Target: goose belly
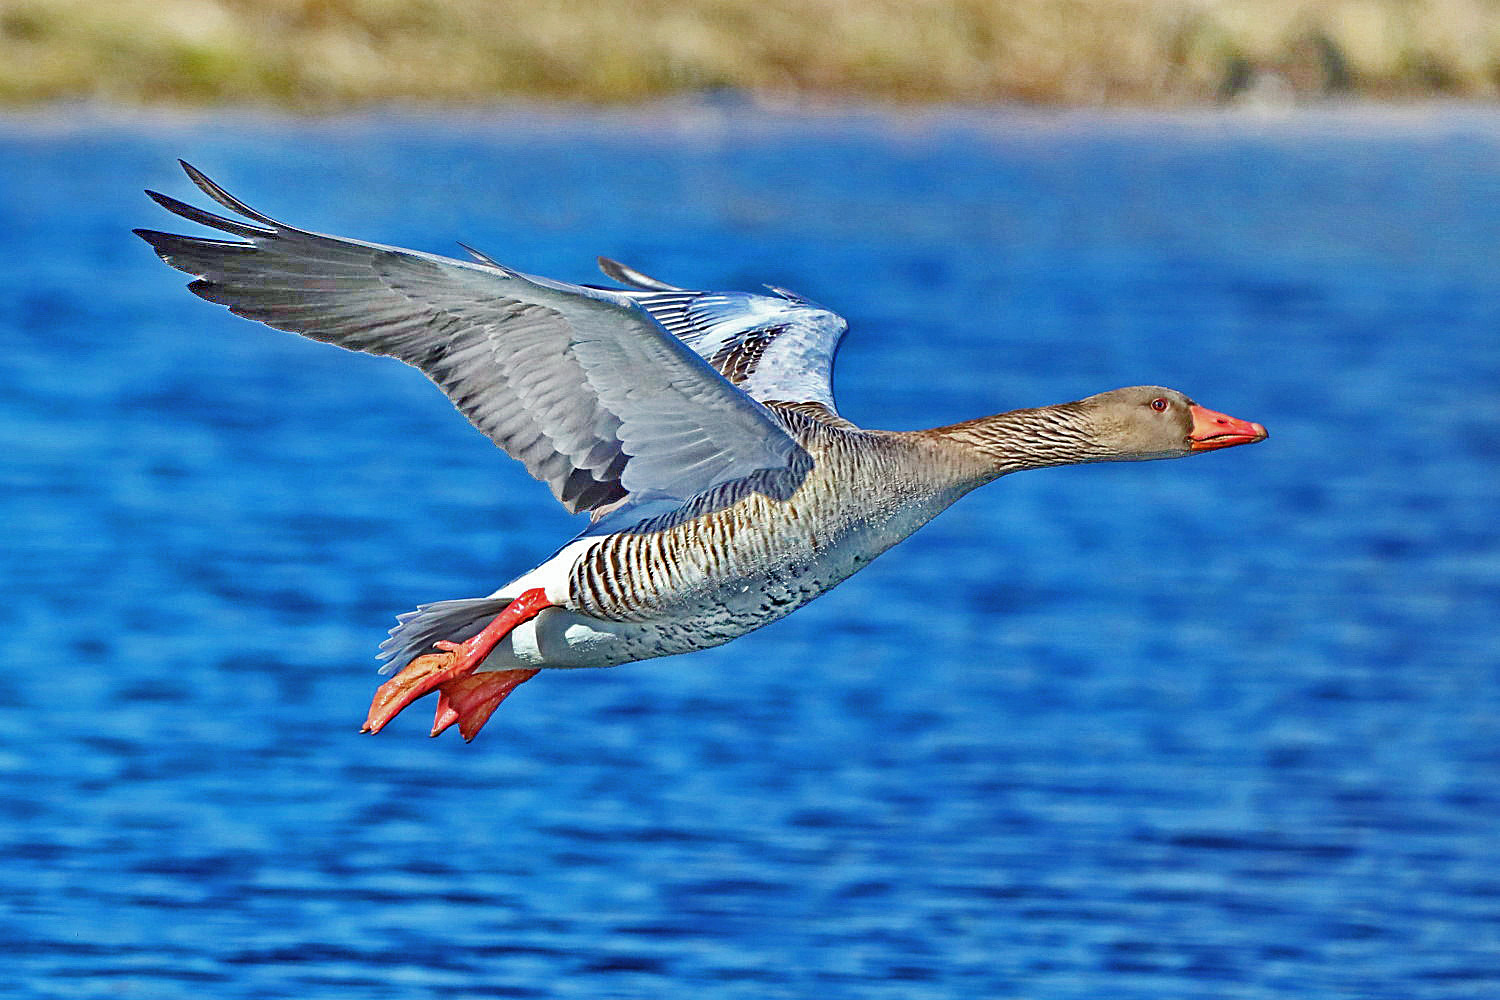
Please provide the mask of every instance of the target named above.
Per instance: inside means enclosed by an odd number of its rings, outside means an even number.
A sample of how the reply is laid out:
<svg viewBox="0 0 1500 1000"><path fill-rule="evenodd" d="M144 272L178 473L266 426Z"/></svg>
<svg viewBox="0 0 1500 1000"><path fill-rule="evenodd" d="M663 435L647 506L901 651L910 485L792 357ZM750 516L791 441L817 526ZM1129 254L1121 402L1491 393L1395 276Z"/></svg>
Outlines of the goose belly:
<svg viewBox="0 0 1500 1000"><path fill-rule="evenodd" d="M607 536L576 556L569 574L567 602L550 623L543 618L537 626L539 651L545 653L552 639L548 665L559 665L560 640L565 640L570 654L590 662L566 665L605 665L714 647L786 616L843 581L951 503L952 497L929 497L866 511L851 511L838 521L816 520L791 504L756 496L731 509L659 532Z"/></svg>
<svg viewBox="0 0 1500 1000"><path fill-rule="evenodd" d="M541 566L503 588L496 595L514 596L532 587L543 587L555 606L515 630L486 661L484 668L607 666L717 646L786 616L849 577L967 492L967 487L934 488L877 463L835 465L819 456L819 464L791 500L775 500L757 492L702 516L645 522L627 531L576 539Z"/></svg>
<svg viewBox="0 0 1500 1000"><path fill-rule="evenodd" d="M492 652L481 669L604 667L717 646L784 617L829 589L872 560L878 552L864 552L854 545L839 545L760 567L760 572L684 580L680 574L662 572L648 580L637 579L629 592L607 595L593 588L517 627ZM509 595L528 588L511 585L502 590Z"/></svg>

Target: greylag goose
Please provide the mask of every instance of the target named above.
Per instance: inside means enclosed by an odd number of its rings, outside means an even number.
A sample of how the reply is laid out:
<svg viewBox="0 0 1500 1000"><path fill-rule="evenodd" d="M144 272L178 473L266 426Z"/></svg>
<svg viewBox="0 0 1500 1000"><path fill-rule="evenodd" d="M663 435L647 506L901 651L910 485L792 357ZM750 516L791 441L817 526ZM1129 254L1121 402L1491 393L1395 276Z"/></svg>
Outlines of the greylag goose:
<svg viewBox="0 0 1500 1000"><path fill-rule="evenodd" d="M454 724L471 741L506 695L544 668L603 667L717 646L789 614L851 575L974 488L1015 471L1079 463L1173 458L1264 440L1264 427L1204 408L1177 390L1153 386L1122 388L1058 405L1018 410L912 433L860 428L837 414L830 383L832 359L847 324L840 316L784 289L769 287L767 294L684 290L602 257L599 265L621 288L583 286L522 274L466 246L472 262L325 235L288 226L246 206L189 164L181 164L201 191L240 218L222 217L153 191L147 194L171 213L239 239L221 240L136 229L166 263L195 277L189 290L244 317L345 348L394 357L426 373L475 426L547 485L569 512L590 512L591 525L542 563L483 598L438 601L401 616L381 648L387 671L404 666L375 693L363 731L377 732L412 701L439 692L433 736Z"/></svg>

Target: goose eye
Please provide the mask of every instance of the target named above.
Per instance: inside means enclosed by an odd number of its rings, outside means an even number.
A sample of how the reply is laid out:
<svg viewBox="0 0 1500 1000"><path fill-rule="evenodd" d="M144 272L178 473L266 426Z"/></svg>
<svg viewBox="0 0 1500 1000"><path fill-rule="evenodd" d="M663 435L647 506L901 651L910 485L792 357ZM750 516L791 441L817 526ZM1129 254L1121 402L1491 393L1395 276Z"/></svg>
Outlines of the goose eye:
<svg viewBox="0 0 1500 1000"><path fill-rule="evenodd" d="M1162 412L1166 410L1169 404L1167 399L1163 397L1157 397L1150 402L1151 408L1158 412Z"/></svg>

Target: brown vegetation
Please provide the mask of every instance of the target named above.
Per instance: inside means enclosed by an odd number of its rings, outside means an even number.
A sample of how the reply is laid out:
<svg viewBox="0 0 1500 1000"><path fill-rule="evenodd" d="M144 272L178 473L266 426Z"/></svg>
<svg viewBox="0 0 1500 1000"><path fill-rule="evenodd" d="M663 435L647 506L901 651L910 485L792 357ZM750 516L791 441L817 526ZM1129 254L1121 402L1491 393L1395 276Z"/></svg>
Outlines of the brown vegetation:
<svg viewBox="0 0 1500 1000"><path fill-rule="evenodd" d="M1500 91L1500 0L526 0L0 0L0 98L10 102L83 97L126 103L260 101L313 109L392 100L478 102L513 96L624 102L667 93L728 88L772 95L854 96L899 101L1025 101L1073 104L1168 104L1216 100L1268 79L1284 92L1491 97Z"/></svg>

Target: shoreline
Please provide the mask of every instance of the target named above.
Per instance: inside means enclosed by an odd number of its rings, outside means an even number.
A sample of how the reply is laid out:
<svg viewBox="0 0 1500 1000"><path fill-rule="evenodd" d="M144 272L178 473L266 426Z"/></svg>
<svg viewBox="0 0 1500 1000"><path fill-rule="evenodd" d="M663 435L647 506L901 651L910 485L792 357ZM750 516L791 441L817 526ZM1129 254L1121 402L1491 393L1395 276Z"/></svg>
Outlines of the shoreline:
<svg viewBox="0 0 1500 1000"><path fill-rule="evenodd" d="M760 99L753 95L713 96L677 95L628 103L600 103L543 99L510 98L482 104L394 101L318 111L299 110L268 103L235 102L213 105L163 103L142 105L94 101L49 101L20 106L0 106L0 127L60 133L121 126L152 128L191 127L224 122L356 129L420 121L455 128L510 127L522 120L536 123L585 122L634 128L658 125L673 130L698 126L757 127L823 121L831 125L939 126L1038 132L1158 126L1179 128L1239 126L1248 131L1370 125L1382 131L1421 131L1436 125L1465 122L1500 130L1500 106L1484 100L1451 98L1385 100L1339 99L1281 105L1111 106L1058 106L1011 102L935 102L916 105L865 99Z"/></svg>
<svg viewBox="0 0 1500 1000"><path fill-rule="evenodd" d="M1491 0L586 0L501 5L489 0L279 0L256 4L227 0L12 0L0 7L0 104L78 98L127 104L259 102L321 114L398 100L459 103L530 99L617 103L719 91L764 95L764 99L877 100L901 104L1023 102L1046 107L1184 107L1244 100L1280 103L1326 97L1500 99L1500 29Z"/></svg>

